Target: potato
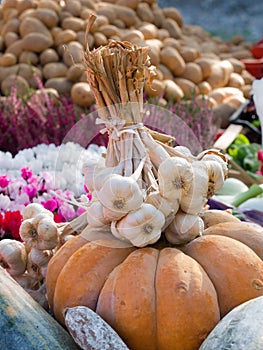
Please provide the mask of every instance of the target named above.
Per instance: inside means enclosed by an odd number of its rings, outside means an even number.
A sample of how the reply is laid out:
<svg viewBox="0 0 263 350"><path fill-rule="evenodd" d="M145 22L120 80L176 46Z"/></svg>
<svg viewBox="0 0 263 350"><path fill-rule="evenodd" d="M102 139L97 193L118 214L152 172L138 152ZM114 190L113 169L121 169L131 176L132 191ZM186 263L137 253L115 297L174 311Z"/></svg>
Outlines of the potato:
<svg viewBox="0 0 263 350"><path fill-rule="evenodd" d="M28 9L32 9L36 8L37 4L32 0L21 0L16 3L16 9L18 12L20 14L26 10Z"/></svg>
<svg viewBox="0 0 263 350"><path fill-rule="evenodd" d="M210 97L207 95L200 95L196 96L195 100L198 105L199 106L203 108L208 107L213 109L214 108L218 106L217 102L211 97Z"/></svg>
<svg viewBox="0 0 263 350"><path fill-rule="evenodd" d="M186 46L183 46L178 48L179 52L183 58L186 63L189 62L193 62L198 58L200 57L200 51L194 48Z"/></svg>
<svg viewBox="0 0 263 350"><path fill-rule="evenodd" d="M152 23L154 19L154 16L149 5L145 2L140 2L137 7L136 10L136 12L138 16L141 20L145 22Z"/></svg>
<svg viewBox="0 0 263 350"><path fill-rule="evenodd" d="M36 18L40 20L46 27L51 28L52 28L58 25L59 19L58 15L57 14L54 10L45 8L39 8L34 11L31 16Z"/></svg>
<svg viewBox="0 0 263 350"><path fill-rule="evenodd" d="M64 30L60 31L54 36L55 45L63 45L75 40L76 40L76 34L73 30L69 29Z"/></svg>
<svg viewBox="0 0 263 350"><path fill-rule="evenodd" d="M67 73L68 68L64 63L60 62L53 62L45 64L42 70L43 74L43 76L45 79L49 79L59 77L65 77Z"/></svg>
<svg viewBox="0 0 263 350"><path fill-rule="evenodd" d="M168 37L163 40L163 46L168 46L172 47L176 49L180 52L181 44L179 40L171 37Z"/></svg>
<svg viewBox="0 0 263 350"><path fill-rule="evenodd" d="M68 11L72 16L79 17L81 13L82 8L82 4L79 1L75 0L70 0L65 3L65 11Z"/></svg>
<svg viewBox="0 0 263 350"><path fill-rule="evenodd" d="M68 68L66 75L66 77L69 81L76 82L79 80L82 74L82 73L86 71L86 69L83 64L79 63L77 64L75 64Z"/></svg>
<svg viewBox="0 0 263 350"><path fill-rule="evenodd" d="M3 39L6 46L7 47L8 47L18 40L19 39L19 35L16 33L12 32L8 32L8 34L7 32Z"/></svg>
<svg viewBox="0 0 263 350"><path fill-rule="evenodd" d="M209 83L205 81L200 82L199 84L197 84L199 91L200 94L205 95L209 95L207 94L211 93L212 89Z"/></svg>
<svg viewBox="0 0 263 350"><path fill-rule="evenodd" d="M92 105L95 101L93 92L92 92L90 87L88 83L83 82L79 82L79 83L74 84L71 90L71 97L74 103L82 107L88 107Z"/></svg>
<svg viewBox="0 0 263 350"><path fill-rule="evenodd" d="M80 0L80 2L82 5L83 6L81 11L80 16L81 18L81 15L86 8L93 10L95 10L96 9L95 4L93 0Z"/></svg>
<svg viewBox="0 0 263 350"><path fill-rule="evenodd" d="M187 79L181 78L181 77L179 78L174 78L174 82L181 88L184 94L184 96L188 98L188 99L198 94L199 92L197 85L195 84L191 81Z"/></svg>
<svg viewBox="0 0 263 350"><path fill-rule="evenodd" d="M63 55L63 61L67 66L71 66L72 64L81 63L83 62L83 55L84 49L82 45L78 42L76 41L72 41L66 45L65 48Z"/></svg>
<svg viewBox="0 0 263 350"><path fill-rule="evenodd" d="M160 62L167 66L171 71L173 74L178 76L182 75L185 69L185 63L182 57L176 49L172 47L165 47L161 50L160 55Z"/></svg>
<svg viewBox="0 0 263 350"><path fill-rule="evenodd" d="M182 37L182 32L180 27L177 23L176 21L171 18L167 18L163 21L162 28L167 30L169 32L170 36L174 38L179 39Z"/></svg>
<svg viewBox="0 0 263 350"><path fill-rule="evenodd" d="M147 96L151 97L155 97L158 96L158 97L162 96L162 95L164 91L165 86L164 82L156 79L154 79L151 85L145 84L145 86L144 90Z"/></svg>
<svg viewBox="0 0 263 350"><path fill-rule="evenodd" d="M167 66L163 64L159 64L158 66L158 70L162 73L163 77L163 79L168 79L173 80L173 75L169 68L167 68Z"/></svg>
<svg viewBox="0 0 263 350"><path fill-rule="evenodd" d="M245 97L244 97L240 95L231 95L233 96L226 97L223 101L223 103L234 105L237 109L239 107L246 102L246 101Z"/></svg>
<svg viewBox="0 0 263 350"><path fill-rule="evenodd" d="M108 41L107 37L103 34L98 32L93 34L94 40L94 46L97 47L101 46L102 45L107 45Z"/></svg>
<svg viewBox="0 0 263 350"><path fill-rule="evenodd" d="M132 9L136 9L140 2L140 0L117 0L116 3L117 4L122 6L131 8Z"/></svg>
<svg viewBox="0 0 263 350"><path fill-rule="evenodd" d="M165 18L165 16L162 9L161 9L157 4L152 6L152 11L154 18L153 22L152 23L157 26L155 27L161 28L162 26L162 24Z"/></svg>
<svg viewBox="0 0 263 350"><path fill-rule="evenodd" d="M142 32L139 30L133 29L125 31L122 35L121 40L125 41L136 42L140 41L144 41L144 37Z"/></svg>
<svg viewBox="0 0 263 350"><path fill-rule="evenodd" d="M183 73L181 77L189 80L196 84L201 83L203 80L203 76L201 67L196 63L192 62L188 62L190 63L186 63L184 72Z"/></svg>
<svg viewBox="0 0 263 350"><path fill-rule="evenodd" d="M146 23L138 28L138 29L143 35L145 40L149 39L153 39L157 37L158 29L155 25L150 23Z"/></svg>
<svg viewBox="0 0 263 350"><path fill-rule="evenodd" d="M73 84L64 77L59 77L57 78L52 78L47 80L44 85L45 85L46 88L52 88L56 90L59 94L63 94L69 95Z"/></svg>
<svg viewBox="0 0 263 350"><path fill-rule="evenodd" d="M203 76L204 79L208 78L212 73L212 68L214 64L218 63L218 60L208 57L202 56L195 60L195 64L196 63L200 66L202 70Z"/></svg>
<svg viewBox="0 0 263 350"><path fill-rule="evenodd" d="M244 80L245 84L247 84L251 85L252 83L255 79L255 78L251 73L246 70L243 70L241 74L241 75Z"/></svg>
<svg viewBox="0 0 263 350"><path fill-rule="evenodd" d="M39 59L37 54L31 51L23 51L19 57L19 61L20 63L24 63L28 64L37 65Z"/></svg>
<svg viewBox="0 0 263 350"><path fill-rule="evenodd" d="M21 39L19 39L12 44L6 49L6 53L11 53L15 55L17 57L19 57L23 50L23 40Z"/></svg>
<svg viewBox="0 0 263 350"><path fill-rule="evenodd" d="M181 28L183 25L183 18L180 12L174 7L166 7L164 8L163 9L163 13L165 16L165 17L173 19Z"/></svg>
<svg viewBox="0 0 263 350"><path fill-rule="evenodd" d="M0 66L4 66L6 67L15 65L17 62L17 58L14 54L10 53L4 53L0 58Z"/></svg>
<svg viewBox="0 0 263 350"><path fill-rule="evenodd" d="M48 29L39 19L31 17L25 17L21 22L19 27L19 31L21 36L24 37L29 34L34 33L40 33L45 36L49 38L52 38L52 36L49 30Z"/></svg>
<svg viewBox="0 0 263 350"><path fill-rule="evenodd" d="M37 8L45 8L50 9L54 11L58 14L61 12L61 8L57 2L52 0L39 0L37 3Z"/></svg>
<svg viewBox="0 0 263 350"><path fill-rule="evenodd" d="M241 75L237 73L234 72L232 73L231 74L227 84L230 87L235 87L241 90L242 88L245 84L245 82Z"/></svg>
<svg viewBox="0 0 263 350"><path fill-rule="evenodd" d="M19 19L15 18L11 19L4 24L2 29L1 31L1 35L4 36L9 32L13 32L19 34L19 27L20 23Z"/></svg>
<svg viewBox="0 0 263 350"><path fill-rule="evenodd" d="M121 37L121 34L122 36L120 29L115 26L111 24L107 24L109 25L105 25L101 27L100 28L100 32L102 33L108 38L112 37L116 35L119 37Z"/></svg>
<svg viewBox="0 0 263 350"><path fill-rule="evenodd" d="M41 65L44 65L48 63L54 62L58 62L59 60L59 56L57 52L57 51L52 48L49 48L45 50L40 54L40 61Z"/></svg>
<svg viewBox="0 0 263 350"><path fill-rule="evenodd" d="M180 87L172 80L168 79L165 79L164 82L164 98L168 101L174 101L178 102L179 101L184 97L184 93Z"/></svg>
<svg viewBox="0 0 263 350"><path fill-rule="evenodd" d="M231 64L233 67L233 71L236 73L241 74L242 72L245 68L245 64L241 61L233 57L229 58L228 60Z"/></svg>
<svg viewBox="0 0 263 350"><path fill-rule="evenodd" d="M12 75L8 75L1 83L1 90L4 95L7 95L10 91L13 86L16 86L18 95L19 94L24 95L29 92L29 87L28 83L25 78L22 77L14 74L10 74Z"/></svg>
<svg viewBox="0 0 263 350"><path fill-rule="evenodd" d="M64 30L68 29L72 30L76 32L85 29L85 22L83 19L75 17L67 17L62 21L61 26Z"/></svg>
<svg viewBox="0 0 263 350"><path fill-rule="evenodd" d="M242 88L242 91L245 98L250 99L252 94L252 86L250 84L246 84L248 85L244 85Z"/></svg>
<svg viewBox="0 0 263 350"><path fill-rule="evenodd" d="M26 50L35 52L39 53L52 46L53 44L53 40L49 37L48 37L41 33L37 33L33 32L28 34L22 39L22 46L23 50Z"/></svg>
<svg viewBox="0 0 263 350"><path fill-rule="evenodd" d="M116 18L118 18L122 20L125 23L126 27L130 27L137 24L139 19L137 16L134 10L130 8L123 6L115 4L108 4L99 2L98 5L98 9L97 11L101 9L102 8L106 8L108 7L112 9L116 15Z"/></svg>

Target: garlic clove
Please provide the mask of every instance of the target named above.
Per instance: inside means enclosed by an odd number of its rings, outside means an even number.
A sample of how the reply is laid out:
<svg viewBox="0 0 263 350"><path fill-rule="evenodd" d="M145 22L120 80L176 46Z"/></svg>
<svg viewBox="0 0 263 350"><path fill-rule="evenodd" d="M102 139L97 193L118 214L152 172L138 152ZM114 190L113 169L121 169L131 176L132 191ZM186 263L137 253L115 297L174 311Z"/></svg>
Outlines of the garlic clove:
<svg viewBox="0 0 263 350"><path fill-rule="evenodd" d="M162 229L163 230L169 225L174 218L179 208L179 202L180 201L176 200L172 202L169 201L165 198L161 196L160 192L157 191L149 193L145 200L145 203L151 204L154 206L164 214L165 218L165 223Z"/></svg>
<svg viewBox="0 0 263 350"><path fill-rule="evenodd" d="M193 178L193 173L192 166L190 162L183 158L177 157L171 157L161 163L159 167L158 172L159 190L161 195L166 198L171 202L179 200L180 201L181 196L188 192L192 184Z"/></svg>
<svg viewBox="0 0 263 350"><path fill-rule="evenodd" d="M179 245L184 244L190 241L203 234L204 228L204 223L202 219L197 215L193 215L189 214L179 211L176 215L174 219L171 223L166 229L164 233L167 240L172 244Z"/></svg>
<svg viewBox="0 0 263 350"><path fill-rule="evenodd" d="M50 211L44 208L41 204L37 203L31 203L24 207L22 214L24 220L28 219L33 218L37 215L41 213L44 213L52 218L54 217L53 213Z"/></svg>
<svg viewBox="0 0 263 350"><path fill-rule="evenodd" d="M208 170L208 174L209 180L208 187L207 198L211 198L215 193L221 189L224 183L225 179L223 168L219 162L213 160L209 160L204 162Z"/></svg>
<svg viewBox="0 0 263 350"><path fill-rule="evenodd" d="M22 274L25 272L27 264L27 255L25 247L23 243L15 240L8 239L4 239L0 241L0 266L2 266L9 274L13 276L17 276Z"/></svg>
<svg viewBox="0 0 263 350"><path fill-rule="evenodd" d="M200 161L194 161L192 164L193 174L193 178L188 192L183 195L180 200L180 207L182 211L189 214L196 215L200 213L207 201L208 185L208 170L204 162Z"/></svg>
<svg viewBox="0 0 263 350"><path fill-rule="evenodd" d="M102 204L98 201L95 201L89 206L86 212L88 225L90 226L97 227L102 227L106 225L109 225L110 221L106 219L103 212L103 208Z"/></svg>
<svg viewBox="0 0 263 350"><path fill-rule="evenodd" d="M59 235L58 230L56 224L53 219L46 215L40 212L35 218L27 219L21 223L19 232L21 237L28 246L36 248L42 250L50 250L55 248L59 241Z"/></svg>
<svg viewBox="0 0 263 350"><path fill-rule="evenodd" d="M32 248L28 256L27 269L29 275L33 278L38 281L42 280L45 276L47 265L53 254L49 251L45 251L36 249L37 248Z"/></svg>
<svg viewBox="0 0 263 350"><path fill-rule="evenodd" d="M34 290L38 289L40 285L39 281L37 281L31 276L26 272L27 273L21 274L23 275L13 276L13 277L20 286L24 289L29 289Z"/></svg>
<svg viewBox="0 0 263 350"><path fill-rule="evenodd" d="M116 227L120 236L126 239L131 242L134 246L139 247L143 247L147 245L155 243L161 236L162 228L165 222L165 217L161 211L156 208L152 205L147 203L143 203L140 209L130 212L124 217L119 221L117 222Z"/></svg>
<svg viewBox="0 0 263 350"><path fill-rule="evenodd" d="M102 205L110 211L118 213L122 216L133 210L139 209L143 202L143 193L138 184L132 177L126 177L116 174L114 174L106 179L101 189L98 193L98 198Z"/></svg>

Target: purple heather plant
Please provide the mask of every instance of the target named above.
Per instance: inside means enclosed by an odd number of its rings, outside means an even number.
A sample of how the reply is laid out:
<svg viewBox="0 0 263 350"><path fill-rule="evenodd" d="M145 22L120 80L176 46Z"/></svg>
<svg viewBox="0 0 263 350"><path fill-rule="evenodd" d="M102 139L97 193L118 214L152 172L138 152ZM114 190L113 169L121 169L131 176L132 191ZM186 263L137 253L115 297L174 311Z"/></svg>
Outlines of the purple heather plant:
<svg viewBox="0 0 263 350"><path fill-rule="evenodd" d="M75 105L70 97L65 95L61 95L55 98L47 93L44 89L43 85L39 77L35 77L38 84L38 89L42 92L41 97L33 94L29 91L27 96L19 96L16 85L12 87L9 95L0 101L0 149L3 151L8 151L13 155L17 154L20 149L30 148L42 143L48 144L53 143L57 146L61 144L66 134L81 117L76 111Z"/></svg>

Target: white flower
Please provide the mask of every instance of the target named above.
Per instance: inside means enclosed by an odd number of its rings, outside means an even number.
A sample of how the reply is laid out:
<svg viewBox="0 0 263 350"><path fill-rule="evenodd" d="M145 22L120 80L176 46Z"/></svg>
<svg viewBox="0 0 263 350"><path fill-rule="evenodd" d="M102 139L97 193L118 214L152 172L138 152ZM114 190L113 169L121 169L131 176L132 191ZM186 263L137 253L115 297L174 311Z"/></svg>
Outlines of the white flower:
<svg viewBox="0 0 263 350"><path fill-rule="evenodd" d="M10 198L8 196L1 194L0 195L0 211L7 211L11 202Z"/></svg>

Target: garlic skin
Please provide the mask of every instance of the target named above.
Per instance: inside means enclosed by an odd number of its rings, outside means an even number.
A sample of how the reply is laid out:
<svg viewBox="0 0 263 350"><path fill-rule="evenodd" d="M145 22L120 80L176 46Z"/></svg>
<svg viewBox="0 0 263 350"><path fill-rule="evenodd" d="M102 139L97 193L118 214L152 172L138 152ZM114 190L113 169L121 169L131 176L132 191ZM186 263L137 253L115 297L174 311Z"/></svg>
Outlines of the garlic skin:
<svg viewBox="0 0 263 350"><path fill-rule="evenodd" d="M106 180L108 176L118 173L118 167L107 167L106 168L105 163L99 162L95 164L84 164L82 168L82 172L84 175L84 180L85 184L91 193L94 191L99 191L103 185L104 181Z"/></svg>
<svg viewBox="0 0 263 350"><path fill-rule="evenodd" d="M179 201L175 201L171 204L166 198L162 197L159 191L155 191L149 193L144 202L152 205L163 213L165 217L165 222L163 228L162 226L162 231L171 223L175 216L179 208Z"/></svg>
<svg viewBox="0 0 263 350"><path fill-rule="evenodd" d="M40 285L39 281L37 281L31 276L26 272L24 274L16 276L13 276L13 277L20 286L24 289L29 289L34 290L38 289Z"/></svg>
<svg viewBox="0 0 263 350"><path fill-rule="evenodd" d="M158 170L158 174L159 188L160 193L163 197L168 199L171 203L179 200L180 202L182 196L184 196L189 190L192 185L193 179L193 172L191 163L186 160L186 159L178 157L170 157L161 163Z"/></svg>
<svg viewBox="0 0 263 350"><path fill-rule="evenodd" d="M49 261L53 255L50 251L46 251L35 249L37 248L32 248L28 256L27 269L27 271L29 275L37 280L41 280L45 277L46 273L47 266Z"/></svg>
<svg viewBox="0 0 263 350"><path fill-rule="evenodd" d="M156 208L152 205L147 203L143 203L140 209L130 212L124 217L116 223L115 228L118 232L112 231L116 238L118 236L122 239L127 240L137 247L143 247L147 245L155 243L161 236L162 228L165 222L165 217L161 211Z"/></svg>
<svg viewBox="0 0 263 350"><path fill-rule="evenodd" d="M106 179L101 189L98 193L98 199L106 209L104 211L106 218L111 221L113 220L117 220L124 216L129 212L133 210L140 208L143 202L143 193L135 179L131 177L125 177L118 174L114 174ZM108 209L108 215L106 214Z"/></svg>
<svg viewBox="0 0 263 350"><path fill-rule="evenodd" d="M223 169L221 165L218 161L210 160L204 162L207 168L208 172L208 179L209 177L208 187L207 198L211 198L215 193L221 189L224 183L225 179L224 173Z"/></svg>
<svg viewBox="0 0 263 350"><path fill-rule="evenodd" d="M190 186L188 192L184 194L181 198L180 202L180 206L181 210L188 214L197 215L200 213L207 201L208 185L209 180L208 175L208 170L204 162L200 161L194 161L192 164L193 174L193 178Z"/></svg>
<svg viewBox="0 0 263 350"><path fill-rule="evenodd" d="M176 215L174 219L171 223L166 229L164 233L167 240L172 244L179 245L184 244L203 234L204 228L204 223L202 219L197 215L186 214L180 210Z"/></svg>
<svg viewBox="0 0 263 350"><path fill-rule="evenodd" d="M25 247L23 243L15 240L8 239L4 239L0 241L0 266L2 266L9 274L13 276L17 276L21 275L25 272L27 264L27 253Z"/></svg>
<svg viewBox="0 0 263 350"><path fill-rule="evenodd" d="M28 219L33 218L39 214L42 213L44 213L52 218L54 217L53 213L50 211L44 208L41 204L37 203L30 203L24 208L22 213L23 219L24 220Z"/></svg>
<svg viewBox="0 0 263 350"><path fill-rule="evenodd" d="M24 220L21 224L19 232L21 237L28 246L42 250L50 250L54 249L57 245L59 241L59 235L58 230L56 224L52 218L47 215L40 213L33 218Z"/></svg>
<svg viewBox="0 0 263 350"><path fill-rule="evenodd" d="M205 151L201 154L202 156L199 155L201 160L205 162L208 161L214 161L218 162L221 166L224 174L224 178L226 179L228 175L228 165L227 158L223 154L218 151L210 150L211 151L207 150L208 151Z"/></svg>
<svg viewBox="0 0 263 350"><path fill-rule="evenodd" d="M98 201L95 201L90 205L86 211L87 221L89 226L96 227L101 227L106 226L110 224L110 221L106 219L103 213L103 208L102 204Z"/></svg>

